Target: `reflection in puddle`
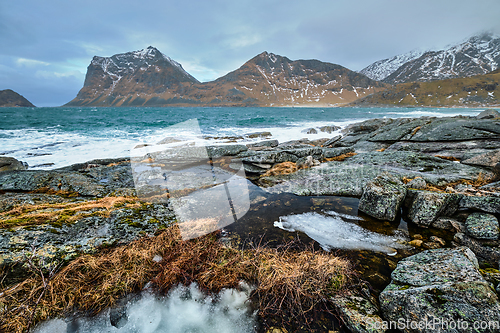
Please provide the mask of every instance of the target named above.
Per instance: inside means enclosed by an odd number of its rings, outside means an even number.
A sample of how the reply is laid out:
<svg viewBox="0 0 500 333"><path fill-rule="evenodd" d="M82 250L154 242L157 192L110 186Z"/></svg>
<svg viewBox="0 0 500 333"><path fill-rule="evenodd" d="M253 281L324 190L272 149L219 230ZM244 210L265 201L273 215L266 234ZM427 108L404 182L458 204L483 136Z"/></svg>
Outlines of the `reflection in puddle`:
<svg viewBox="0 0 500 333"><path fill-rule="evenodd" d="M370 231L352 222L360 219L359 217L345 214L341 214L333 211L328 215L324 215L314 212L308 212L303 214L283 216L279 218L279 221L274 222L274 226L290 232L301 231L319 243L322 248L327 251L334 249L361 250L368 250L382 252L391 255L397 254L397 248L406 248L401 243L406 240L403 236L397 233L393 236L388 236Z"/></svg>

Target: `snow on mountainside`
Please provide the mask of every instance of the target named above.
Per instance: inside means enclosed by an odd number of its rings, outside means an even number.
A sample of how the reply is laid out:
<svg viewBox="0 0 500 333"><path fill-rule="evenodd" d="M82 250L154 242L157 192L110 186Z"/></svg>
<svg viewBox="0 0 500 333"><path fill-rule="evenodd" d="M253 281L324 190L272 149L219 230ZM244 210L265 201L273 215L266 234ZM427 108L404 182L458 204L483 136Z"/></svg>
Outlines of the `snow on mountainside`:
<svg viewBox="0 0 500 333"><path fill-rule="evenodd" d="M416 54L414 58L409 57L408 61L402 61L401 65L397 67L398 62L396 57L386 60L382 60L370 65L360 72L371 77L377 75L378 79L388 83L399 83L419 81L430 81L461 77L466 77L488 73L500 67L500 36L489 32L479 34L472 37L463 42L441 50L428 51L420 55ZM398 57L402 60L408 55L403 55Z"/></svg>
<svg viewBox="0 0 500 333"><path fill-rule="evenodd" d="M342 66L315 60L292 60L272 53L264 52L249 60L239 68L214 81L201 83L185 72L179 64L162 54L157 49L150 47L144 50L115 55L110 58L94 57L88 69L84 86L73 100L66 105L73 106L290 106L294 105L325 106L343 105L375 92L385 89L388 85L371 79L362 74L350 70Z"/></svg>
<svg viewBox="0 0 500 333"><path fill-rule="evenodd" d="M425 51L416 50L400 55L395 56L391 58L380 60L366 67L359 72L363 74L372 79L380 81L384 79L395 71L404 64L412 60L419 58Z"/></svg>

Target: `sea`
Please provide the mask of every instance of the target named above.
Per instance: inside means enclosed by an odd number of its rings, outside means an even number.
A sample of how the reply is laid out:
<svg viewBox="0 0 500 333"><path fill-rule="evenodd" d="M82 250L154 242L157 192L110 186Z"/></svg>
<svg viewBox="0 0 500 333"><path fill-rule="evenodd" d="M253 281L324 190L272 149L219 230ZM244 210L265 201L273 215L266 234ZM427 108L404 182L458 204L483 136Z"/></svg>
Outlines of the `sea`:
<svg viewBox="0 0 500 333"><path fill-rule="evenodd" d="M280 108L224 107L41 107L39 108L0 108L0 156L10 156L27 163L30 169L54 169L95 159L128 157L132 148L139 144L159 142L165 138L179 135L172 126L188 120L197 119L204 139L209 144L224 144L247 143L263 140L263 137L247 138L248 134L263 132L272 133L268 138L283 142L307 138L311 140L336 136L340 131L329 133L320 131L319 127L335 125L343 128L352 123L375 118L428 117L438 117L462 115L467 116L474 116L485 110L480 108L353 108L346 107L322 108L289 107ZM309 128L315 128L318 134L307 134Z"/></svg>

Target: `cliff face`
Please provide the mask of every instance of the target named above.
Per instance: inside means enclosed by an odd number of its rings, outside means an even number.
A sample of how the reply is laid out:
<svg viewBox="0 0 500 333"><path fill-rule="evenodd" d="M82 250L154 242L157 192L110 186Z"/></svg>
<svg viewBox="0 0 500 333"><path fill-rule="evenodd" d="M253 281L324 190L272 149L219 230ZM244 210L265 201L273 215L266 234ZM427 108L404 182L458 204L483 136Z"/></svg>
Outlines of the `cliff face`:
<svg viewBox="0 0 500 333"><path fill-rule="evenodd" d="M35 107L34 105L21 95L9 89L5 89L7 90L0 90L0 107Z"/></svg>
<svg viewBox="0 0 500 333"><path fill-rule="evenodd" d="M84 86L73 101L67 104L71 106L251 106L288 106L299 105L324 106L345 104L372 93L384 89L387 85L370 79L363 75L349 70L341 66L316 60L304 60L292 61L288 58L264 52L251 59L238 69L212 82L200 83L183 69L181 65L162 54L157 49L150 47L145 50L116 55L108 58L94 57L88 69Z"/></svg>
<svg viewBox="0 0 500 333"><path fill-rule="evenodd" d="M182 91L183 84L188 85L199 82L184 70L180 64L167 57L155 48L151 46L144 50L115 55L111 57L101 57L95 56L88 67L84 85L75 99L67 105L99 105L103 106L120 105L124 103L128 97L137 96L138 94L155 95L161 94L167 91ZM128 103L132 101L130 97Z"/></svg>

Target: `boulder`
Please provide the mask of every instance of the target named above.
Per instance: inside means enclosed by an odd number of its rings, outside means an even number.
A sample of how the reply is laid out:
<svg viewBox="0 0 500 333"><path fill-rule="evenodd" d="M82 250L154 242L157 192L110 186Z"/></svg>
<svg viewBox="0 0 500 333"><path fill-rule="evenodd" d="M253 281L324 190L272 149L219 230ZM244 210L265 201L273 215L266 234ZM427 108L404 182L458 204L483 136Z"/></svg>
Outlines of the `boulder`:
<svg viewBox="0 0 500 333"><path fill-rule="evenodd" d="M445 117L443 118L438 118L423 126L411 137L410 141L426 142L429 141L461 141L468 140L491 139L500 139L500 126L493 121L487 119L477 120L469 118L451 117Z"/></svg>
<svg viewBox="0 0 500 333"><path fill-rule="evenodd" d="M309 129L305 129L301 131L301 133L312 134L316 134L319 132L314 128L307 128Z"/></svg>
<svg viewBox="0 0 500 333"><path fill-rule="evenodd" d="M2 172L19 170L23 170L27 169L27 164L17 160L17 159L11 157L1 156L0 157L0 173Z"/></svg>
<svg viewBox="0 0 500 333"><path fill-rule="evenodd" d="M496 110L492 109L488 109L481 112L476 116L476 119L491 119L500 118L500 113Z"/></svg>
<svg viewBox="0 0 500 333"><path fill-rule="evenodd" d="M499 235L499 223L497 219L494 215L483 213L471 213L467 218L465 224L467 234L472 237L476 239L491 240L497 240Z"/></svg>
<svg viewBox="0 0 500 333"><path fill-rule="evenodd" d="M450 194L437 192L423 191L415 191L413 195L413 199L409 209L408 216L410 220L420 226L427 227L431 225L438 217L444 215L444 216L453 214L456 210L458 205L459 196L455 194Z"/></svg>
<svg viewBox="0 0 500 333"><path fill-rule="evenodd" d="M498 332L500 329L472 329L477 322L499 322L500 303L497 295L479 271L477 259L470 249L463 247L453 249L444 249L428 250L401 260L391 275L392 281L382 292L379 297L382 313L387 321L407 323L398 328L404 332Z"/></svg>
<svg viewBox="0 0 500 333"><path fill-rule="evenodd" d="M425 189L427 186L427 184L425 180L420 177L416 177L416 178L412 180L407 184L408 188L419 189Z"/></svg>
<svg viewBox="0 0 500 333"><path fill-rule="evenodd" d="M338 136L335 136L323 143L323 146L326 147L327 147L332 145L341 139L343 137L340 135L336 135Z"/></svg>
<svg viewBox="0 0 500 333"><path fill-rule="evenodd" d="M481 241L468 236L465 233L459 232L454 235L453 241L458 244L469 248L473 251L476 256L480 257L488 262L493 263L497 263L500 259L500 248L497 246L491 246L491 244L485 244Z"/></svg>
<svg viewBox="0 0 500 333"><path fill-rule="evenodd" d="M379 176L367 184L364 189L359 204L358 210L377 219L382 220L394 221L399 212L407 191L406 186L398 178L386 173Z"/></svg>
<svg viewBox="0 0 500 333"><path fill-rule="evenodd" d="M383 321L379 314L379 310L374 303L364 297L353 295L349 295L345 296L337 296L332 299L333 304L339 313L343 321L352 333L382 333L386 331L383 327Z"/></svg>
<svg viewBox="0 0 500 333"><path fill-rule="evenodd" d="M340 129L340 127L338 126L332 125L329 125L325 126L319 127L319 129L321 132L325 132L330 134L335 131Z"/></svg>
<svg viewBox="0 0 500 333"><path fill-rule="evenodd" d="M459 208L472 209L495 214L500 214L500 197L490 196L463 196L459 203Z"/></svg>

